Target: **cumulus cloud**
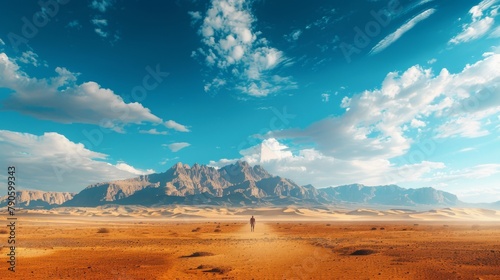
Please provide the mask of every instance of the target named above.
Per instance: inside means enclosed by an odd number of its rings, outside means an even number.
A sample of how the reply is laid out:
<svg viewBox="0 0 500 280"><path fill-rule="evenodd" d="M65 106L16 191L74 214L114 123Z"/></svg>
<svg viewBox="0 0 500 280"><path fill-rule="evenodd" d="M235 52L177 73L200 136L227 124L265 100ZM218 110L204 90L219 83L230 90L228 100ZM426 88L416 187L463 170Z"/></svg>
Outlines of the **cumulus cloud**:
<svg viewBox="0 0 500 280"><path fill-rule="evenodd" d="M270 173L292 179L300 185L311 184L317 187L323 187L347 184L358 183L369 185L378 185L393 184L417 181L422 179L425 175L431 173L435 170L441 169L445 167L444 163L436 162L428 162L428 161L396 167L387 160L384 159L374 158L367 160L344 160L335 158L324 154L314 148L301 149L293 153L288 146L284 145L274 138L268 138L258 145L240 151L241 157L234 159L224 159L217 161L212 161L208 164L215 167L221 167L239 160L243 160L248 162L253 165L258 164L267 169Z"/></svg>
<svg viewBox="0 0 500 280"><path fill-rule="evenodd" d="M175 131L184 132L190 132L190 130L184 125L178 123L172 120L169 120L164 123L164 124L167 128L177 130Z"/></svg>
<svg viewBox="0 0 500 280"><path fill-rule="evenodd" d="M296 84L288 77L282 77L271 73L287 60L283 52L270 46L266 38L259 38L262 33L254 30L255 16L251 13L250 4L243 0L212 0L210 7L206 13L199 31L205 48L198 49L194 54L201 57L216 75L206 83L205 90L219 90L221 75L230 74L230 87L237 89L246 94L254 96L264 96L282 90L296 88ZM193 18L198 14L189 13Z"/></svg>
<svg viewBox="0 0 500 280"><path fill-rule="evenodd" d="M340 105L347 109L343 115L336 117L328 117L312 124L304 129L292 129L270 132L267 137L292 139L295 143L312 142L322 154L345 160L369 160L374 158L389 159L404 155L416 141L404 132L407 125L422 126L422 122L428 123L427 119L432 119L433 127L425 127L430 131L437 127L435 135L431 133L428 137L480 137L485 135L499 123L497 116L500 111L500 98L498 94L500 86L500 54L492 54L474 64L466 66L461 73L451 74L445 68L436 76L429 70L415 65L401 74L394 72L389 73L384 80L380 89L367 91L345 98Z"/></svg>
<svg viewBox="0 0 500 280"><path fill-rule="evenodd" d="M81 123L94 124L120 131L125 124L135 123L139 124L144 122L155 123L162 123L161 119L153 114L139 103L125 103L122 98L111 90L103 88L95 82L86 82L82 84L76 84L76 75L64 68L56 67L57 76L50 79L42 79L32 78L20 70L19 66L4 53L0 53L0 86L10 89L14 92L2 102L2 109L15 111L41 119L54 121L62 123Z"/></svg>
<svg viewBox="0 0 500 280"><path fill-rule="evenodd" d="M486 16L489 14L485 11L491 10L492 6L499 0L483 0L477 5L472 7L469 11L472 21L462 26L462 31L451 39L450 38L449 44L457 44L471 41L482 37L487 34L494 25L494 18L493 18L496 14L496 9L492 9L490 16Z"/></svg>
<svg viewBox="0 0 500 280"><path fill-rule="evenodd" d="M402 36L407 32L411 30L415 25L431 16L436 10L434 9L429 9L425 11L414 17L408 21L400 27L393 33L387 36L378 43L372 49L369 54L375 54L381 52L395 42Z"/></svg>
<svg viewBox="0 0 500 280"><path fill-rule="evenodd" d="M185 148L190 146L192 144L190 144L186 142L178 142L176 143L168 144L164 144L163 146L168 148L169 149L173 152L177 152Z"/></svg>
<svg viewBox="0 0 500 280"><path fill-rule="evenodd" d="M154 170L139 170L123 162L116 164L109 163L107 154L92 151L86 148L83 144L72 142L63 135L53 132L48 132L41 135L36 135L5 130L0 130L0 165L5 166L15 165L18 171L20 188L27 189L36 189L50 191L60 191L77 192L89 185L94 183L135 177L139 174L145 174L154 172Z"/></svg>

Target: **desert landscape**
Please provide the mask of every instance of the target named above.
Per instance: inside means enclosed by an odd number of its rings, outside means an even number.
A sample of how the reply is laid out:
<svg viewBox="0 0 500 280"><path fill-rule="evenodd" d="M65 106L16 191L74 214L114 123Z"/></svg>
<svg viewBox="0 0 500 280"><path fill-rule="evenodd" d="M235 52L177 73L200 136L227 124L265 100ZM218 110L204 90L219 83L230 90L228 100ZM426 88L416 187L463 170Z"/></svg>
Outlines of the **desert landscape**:
<svg viewBox="0 0 500 280"><path fill-rule="evenodd" d="M0 2L0 236L0 280L75 279L107 280L250 279L316 280L321 279L500 279L500 0L447 1L443 0L262 1L256 0L130 1L102 0L10 0Z"/></svg>
<svg viewBox="0 0 500 280"><path fill-rule="evenodd" d="M8 259L15 252L15 279L335 279L496 279L500 273L500 245L497 241L500 232L498 203L471 204L459 200L456 195L431 188L406 189L395 185L379 186L350 185L319 189L309 185L301 186L289 179L271 175L260 166L251 166L244 161L219 169L199 165L189 166L178 163L165 172L123 180L93 184L76 193L49 192L20 190L16 193L15 231L3 231L5 241L15 236L15 250L6 245L0 251ZM249 222L253 215L257 220L255 231L251 232ZM7 207L12 198L2 197L0 206Z"/></svg>
<svg viewBox="0 0 500 280"><path fill-rule="evenodd" d="M139 207L107 206L94 208L55 208L51 210L23 210L18 213L16 279L497 279L500 272L500 245L497 241L500 231L497 211L472 209L446 209L409 214L402 210L385 211L365 210L329 213L291 207L222 209L214 207L175 207L159 209ZM257 220L255 232L251 232L248 220L253 213ZM2 254L9 249L3 247Z"/></svg>

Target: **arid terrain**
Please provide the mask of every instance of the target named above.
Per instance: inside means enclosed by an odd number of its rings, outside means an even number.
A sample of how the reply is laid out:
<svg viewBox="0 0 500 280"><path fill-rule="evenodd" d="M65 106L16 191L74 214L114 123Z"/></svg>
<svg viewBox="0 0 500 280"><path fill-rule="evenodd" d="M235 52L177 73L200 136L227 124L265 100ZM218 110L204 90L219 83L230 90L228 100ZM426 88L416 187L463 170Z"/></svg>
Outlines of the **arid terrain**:
<svg viewBox="0 0 500 280"><path fill-rule="evenodd" d="M307 221L298 215L280 215L269 210L254 211L257 219L255 232L251 232L247 221L251 214L249 209L241 215L200 216L178 215L173 218L116 215L112 216L63 214L30 211L18 215L16 273L5 279L498 279L500 272L500 225L497 220L461 219L424 219L423 214L417 219L385 219L379 215L374 216L364 209L364 216L356 216L349 220L335 216ZM0 253L5 257L7 249L4 245ZM8 274L6 262L2 261L5 271L2 275ZM0 238L6 239L7 234L0 234Z"/></svg>

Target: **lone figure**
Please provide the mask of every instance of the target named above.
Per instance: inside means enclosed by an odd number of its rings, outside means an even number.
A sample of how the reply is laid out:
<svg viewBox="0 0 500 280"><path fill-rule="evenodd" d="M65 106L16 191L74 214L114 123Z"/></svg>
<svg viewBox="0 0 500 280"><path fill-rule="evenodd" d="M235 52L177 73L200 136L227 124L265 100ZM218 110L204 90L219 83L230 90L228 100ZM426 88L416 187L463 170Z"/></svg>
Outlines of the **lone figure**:
<svg viewBox="0 0 500 280"><path fill-rule="evenodd" d="M255 219L253 215L250 220L251 230L251 232L254 232L255 223Z"/></svg>

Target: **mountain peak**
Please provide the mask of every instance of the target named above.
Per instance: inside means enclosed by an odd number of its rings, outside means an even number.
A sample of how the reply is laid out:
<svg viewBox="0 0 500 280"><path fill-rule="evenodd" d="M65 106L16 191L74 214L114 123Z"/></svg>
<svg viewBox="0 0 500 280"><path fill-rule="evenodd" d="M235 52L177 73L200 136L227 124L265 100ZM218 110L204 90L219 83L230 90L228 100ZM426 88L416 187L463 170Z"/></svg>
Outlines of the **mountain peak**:
<svg viewBox="0 0 500 280"><path fill-rule="evenodd" d="M235 164L242 167L250 167L249 163L246 161L244 161L238 160Z"/></svg>
<svg viewBox="0 0 500 280"><path fill-rule="evenodd" d="M190 169L190 166L187 164L183 164L182 162L178 162L173 166L172 165L171 169L175 169L178 170L183 169L181 170L186 169Z"/></svg>
<svg viewBox="0 0 500 280"><path fill-rule="evenodd" d="M245 161L238 161L233 164L228 165L221 168L220 170L223 174L224 178L233 184L239 184L245 181L259 181L265 178L273 177L269 173L260 166L256 166L252 167Z"/></svg>

